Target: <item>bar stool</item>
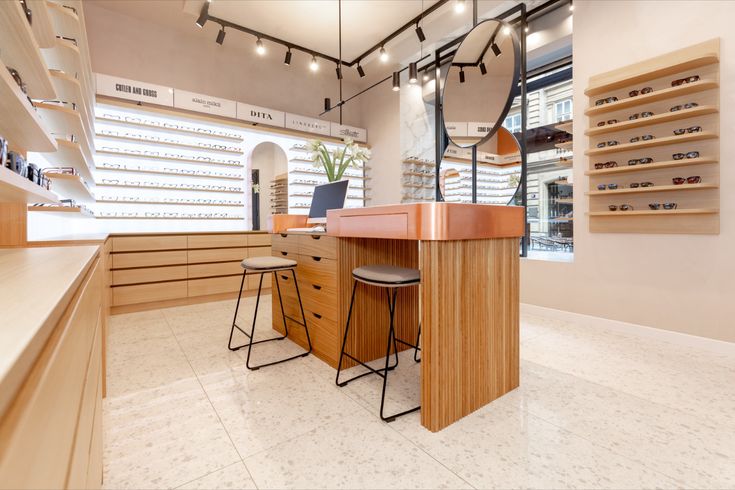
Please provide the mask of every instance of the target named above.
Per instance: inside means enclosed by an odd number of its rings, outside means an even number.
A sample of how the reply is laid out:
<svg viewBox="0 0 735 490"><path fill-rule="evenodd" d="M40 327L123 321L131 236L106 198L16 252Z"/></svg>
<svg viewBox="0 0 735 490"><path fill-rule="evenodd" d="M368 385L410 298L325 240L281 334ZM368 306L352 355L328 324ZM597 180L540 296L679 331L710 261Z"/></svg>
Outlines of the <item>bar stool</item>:
<svg viewBox="0 0 735 490"><path fill-rule="evenodd" d="M380 412L381 419L386 422L391 422L400 416L419 410L419 406L388 416L384 416L384 409L388 372L398 366L398 351L396 342L415 348L414 359L418 363L417 354L419 349L418 344L418 337L415 345L396 338L394 323L395 308L397 293L400 288L418 285L420 281L419 271L415 269L385 265L369 265L356 268L352 272L354 282L337 373L336 380L337 386L342 387L357 379L370 374L376 374L383 378ZM375 369L345 351L356 290L358 283L385 288L387 296L390 320L385 361L385 368ZM356 362L369 370L369 371L340 382L339 378L341 373L342 361L345 356ZM395 354L395 364L390 365L390 354L392 344Z"/></svg>
<svg viewBox="0 0 735 490"><path fill-rule="evenodd" d="M312 350L312 346L301 299L295 270L297 262L289 259L267 256L245 258L241 263L243 270L242 280L229 340L228 347L232 352L247 346L248 350L246 362L246 367L251 370L256 370L268 366L307 356ZM253 340L262 286L263 278L266 273L273 273L277 288L285 332L283 336L256 341ZM250 366L250 358L253 345L267 342L284 340L288 336L287 318L304 327L309 348L305 353L295 355L284 359L255 366ZM250 334L241 329L236 323L244 283L246 276L260 274L260 278L255 310ZM303 321L299 321L289 316L285 315L277 272L291 270ZM235 327L249 338L248 342L239 346L232 347L232 339Z"/></svg>

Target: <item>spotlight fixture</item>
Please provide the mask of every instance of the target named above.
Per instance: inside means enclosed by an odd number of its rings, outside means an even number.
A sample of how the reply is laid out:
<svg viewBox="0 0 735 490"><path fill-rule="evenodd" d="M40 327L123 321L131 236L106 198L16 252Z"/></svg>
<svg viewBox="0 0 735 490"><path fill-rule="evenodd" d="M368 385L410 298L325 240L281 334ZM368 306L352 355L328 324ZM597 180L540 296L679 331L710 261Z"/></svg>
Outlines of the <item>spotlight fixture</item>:
<svg viewBox="0 0 735 490"><path fill-rule="evenodd" d="M509 26L505 26L503 29L503 34L508 35L510 35L511 31L511 28Z"/></svg>
<svg viewBox="0 0 735 490"><path fill-rule="evenodd" d="M284 64L288 66L290 65L291 61L292 54L290 48L286 52L284 60Z"/></svg>
<svg viewBox="0 0 735 490"><path fill-rule="evenodd" d="M570 1L569 10L571 12L575 11L574 10L574 4L571 2Z"/></svg>
<svg viewBox="0 0 735 490"><path fill-rule="evenodd" d="M343 76L342 77L341 66L338 64L336 68L336 72L337 78L338 80L342 80Z"/></svg>
<svg viewBox="0 0 735 490"><path fill-rule="evenodd" d="M381 45L380 52L380 60L383 62L387 62L389 58L389 56L384 47L382 46Z"/></svg>
<svg viewBox="0 0 735 490"><path fill-rule="evenodd" d="M494 43L491 44L491 49L496 57L501 55L500 54L502 53L499 47Z"/></svg>
<svg viewBox="0 0 735 490"><path fill-rule="evenodd" d="M224 41L226 33L224 27L222 27L220 31L218 33L216 40L217 44L222 45Z"/></svg>
<svg viewBox="0 0 735 490"><path fill-rule="evenodd" d="M259 37L256 42L256 53L261 56L265 54L266 50L261 39Z"/></svg>
<svg viewBox="0 0 735 490"><path fill-rule="evenodd" d="M484 65L484 61L479 64L479 68L482 75L486 75L487 73L487 69L485 63Z"/></svg>
<svg viewBox="0 0 735 490"><path fill-rule="evenodd" d="M415 32L420 42L425 42L426 38L421 26L417 22L415 30Z"/></svg>
<svg viewBox="0 0 735 490"><path fill-rule="evenodd" d="M358 62L357 69L357 71L360 77L361 78L365 77L365 72L364 70Z"/></svg>
<svg viewBox="0 0 735 490"><path fill-rule="evenodd" d="M324 101L324 111L330 111L331 109L331 99L329 98L325 98Z"/></svg>
<svg viewBox="0 0 735 490"><path fill-rule="evenodd" d="M465 83L465 74L462 67L461 69L460 67L459 78L460 83Z"/></svg>
<svg viewBox="0 0 735 490"><path fill-rule="evenodd" d="M428 72L429 71L425 71L423 75L422 80L425 82L429 81L430 78Z"/></svg>
<svg viewBox="0 0 735 490"><path fill-rule="evenodd" d="M198 18L195 24L200 28L204 28L203 27L206 23L208 19L208 10L209 4L210 3L206 2L205 3L202 7L202 9Z"/></svg>
<svg viewBox="0 0 735 490"><path fill-rule="evenodd" d="M400 72L396 71L392 73L392 90L395 91L399 91L400 89Z"/></svg>
<svg viewBox="0 0 735 490"><path fill-rule="evenodd" d="M463 0L455 0L454 9L455 13L460 13L464 12L465 8L465 1Z"/></svg>
<svg viewBox="0 0 735 490"><path fill-rule="evenodd" d="M413 63L409 63L409 83L414 84L416 83L418 79L417 70L417 63L415 62L411 62Z"/></svg>
<svg viewBox="0 0 735 490"><path fill-rule="evenodd" d="M524 29L525 34L526 33L529 33L530 29L527 25Z"/></svg>
<svg viewBox="0 0 735 490"><path fill-rule="evenodd" d="M313 55L309 66L311 70L311 71L316 72L319 68L319 66L315 56Z"/></svg>

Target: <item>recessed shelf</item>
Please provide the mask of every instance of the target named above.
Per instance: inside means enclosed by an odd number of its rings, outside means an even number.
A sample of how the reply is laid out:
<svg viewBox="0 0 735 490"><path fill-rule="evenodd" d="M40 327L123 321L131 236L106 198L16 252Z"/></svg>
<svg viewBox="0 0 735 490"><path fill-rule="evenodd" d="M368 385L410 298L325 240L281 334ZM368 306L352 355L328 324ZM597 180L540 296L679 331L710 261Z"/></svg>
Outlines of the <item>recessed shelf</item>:
<svg viewBox="0 0 735 490"><path fill-rule="evenodd" d="M673 112L668 112L645 118L640 118L633 120L622 121L615 124L591 128L585 131L586 136L593 136L642 127L700 116L716 113L720 110L714 105L705 105L689 109L685 109Z"/></svg>
<svg viewBox="0 0 735 490"><path fill-rule="evenodd" d="M703 140L718 138L718 134L710 131L705 131L701 132L685 134L685 135L661 137L646 141L641 141L634 143L626 143L613 146L609 146L602 148L597 148L586 150L585 154L591 156L623 152L638 149L648 148Z"/></svg>
<svg viewBox="0 0 735 490"><path fill-rule="evenodd" d="M76 206L73 207L69 206L28 206L28 212L42 212L46 214L58 214L63 216L73 218L94 218L94 214L89 209Z"/></svg>
<svg viewBox="0 0 735 490"><path fill-rule="evenodd" d="M238 164L218 162L203 160L180 158L173 158L124 152L112 151L98 149L97 152L99 154L147 160L149 159L156 160L161 160L188 163L192 163L202 165L213 165L238 168L242 168L244 166L238 162Z"/></svg>
<svg viewBox="0 0 735 490"><path fill-rule="evenodd" d="M556 125L555 129L566 132L570 134L572 133L573 127L573 121L569 120Z"/></svg>
<svg viewBox="0 0 735 490"><path fill-rule="evenodd" d="M141 128L148 130L157 131L168 133L178 133L182 134L195 135L199 137L219 139L241 142L243 141L242 137L226 136L206 133L193 130L170 128L139 122L130 122L102 116L97 116L96 120L101 122L124 126L126 127Z"/></svg>
<svg viewBox="0 0 735 490"><path fill-rule="evenodd" d="M43 52L48 68L61 71L75 78L82 76L83 65L79 48L71 40L57 38L54 47L47 49Z"/></svg>
<svg viewBox="0 0 735 490"><path fill-rule="evenodd" d="M115 168L110 168L102 166L97 166L95 170L106 171L123 172L132 173L147 174L168 176L181 177L187 177L213 179L243 181L244 177L234 177L211 175L207 175L193 174L159 171L135 169Z"/></svg>
<svg viewBox="0 0 735 490"><path fill-rule="evenodd" d="M221 203L217 204L213 203L189 202L177 202L155 201L129 201L98 199L96 203L102 203L121 204L125 205L130 204L139 205L137 204L146 205L163 205L186 206L196 206L207 207L211 206L218 207L225 207L240 208L244 206L244 203L234 204L225 204Z"/></svg>
<svg viewBox="0 0 735 490"><path fill-rule="evenodd" d="M687 95L717 88L719 87L719 83L715 80L704 79L699 81L659 90L646 94L626 98L610 103L597 106L592 106L585 110L585 115L592 117L603 114L613 112L619 110L646 104L663 100L671 99Z"/></svg>
<svg viewBox="0 0 735 490"><path fill-rule="evenodd" d="M15 82L8 71L0 66L0 107L0 134L9 141L12 149L18 149L24 151L56 151L56 145L37 111L28 100L26 96Z"/></svg>
<svg viewBox="0 0 735 490"><path fill-rule="evenodd" d="M50 203L54 203L59 201L57 197L51 192L25 178L6 168L0 166L0 202Z"/></svg>
<svg viewBox="0 0 735 490"><path fill-rule="evenodd" d="M592 212L586 213L590 216L597 217L595 216L616 217L635 216L658 215L680 215L703 214L719 214L719 209L698 208L696 209L651 210L629 211L608 211Z"/></svg>
<svg viewBox="0 0 735 490"><path fill-rule="evenodd" d="M46 174L51 181L51 190L64 198L74 199L76 201L86 203L95 201L91 192L79 175L61 174Z"/></svg>
<svg viewBox="0 0 735 490"><path fill-rule="evenodd" d="M224 190L204 189L181 187L171 188L173 187L155 186L140 186L120 184L97 183L96 186L99 187L131 188L142 190L149 189L158 190L198 192L232 193L239 194L243 193L243 190Z"/></svg>
<svg viewBox="0 0 735 490"><path fill-rule="evenodd" d="M598 191L598 190L586 192L586 195L593 197L597 197L609 195L630 194L653 193L653 192L684 191L715 189L719 188L719 185L715 184L700 183L700 184L667 185L646 187L632 188L622 188L611 190Z"/></svg>
<svg viewBox="0 0 735 490"><path fill-rule="evenodd" d="M592 176L645 171L672 168L695 165L718 163L718 159L706 158L697 158L693 159L672 160L641 165L629 166L625 166L595 170L586 171L585 174Z"/></svg>
<svg viewBox="0 0 735 490"><path fill-rule="evenodd" d="M238 155L243 155L243 151L236 151L224 149L220 149L208 148L200 146L181 143L166 142L121 136L112 135L100 133L96 133L96 137L106 139L139 143L148 145L165 146L190 149L203 151Z"/></svg>
<svg viewBox="0 0 735 490"><path fill-rule="evenodd" d="M4 26L0 30L0 46L2 46L2 62L6 66L17 70L28 89L28 93L31 98L42 99L54 99L56 94L49 75L48 69L41 54L38 44L19 1L0 1L0 25Z"/></svg>

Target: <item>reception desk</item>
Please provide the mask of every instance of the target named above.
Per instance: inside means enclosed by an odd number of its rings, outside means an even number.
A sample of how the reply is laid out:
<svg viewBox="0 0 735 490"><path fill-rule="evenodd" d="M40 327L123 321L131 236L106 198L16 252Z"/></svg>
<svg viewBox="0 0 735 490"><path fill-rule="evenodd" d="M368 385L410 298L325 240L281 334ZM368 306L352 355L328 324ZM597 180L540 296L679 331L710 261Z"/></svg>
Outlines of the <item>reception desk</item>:
<svg viewBox="0 0 735 490"><path fill-rule="evenodd" d="M287 227L304 226L293 216L273 216L273 254L298 260L297 275L316 355L336 368L349 306L353 268L370 264L386 264L420 269L421 288L406 288L399 291L396 309L396 331L398 338L413 342L421 323L421 423L430 430L438 431L517 387L519 383L519 239L524 233L523 209L519 207L448 203L416 203L329 211L326 235L288 233ZM379 288L364 287L359 290L353 311L347 350L360 359L371 360L385 355L389 320L385 292ZM287 315L297 317L295 291L282 279L283 305ZM280 310L281 304L274 289L273 327L282 331ZM304 344L303 330L294 325L290 329L296 342Z"/></svg>

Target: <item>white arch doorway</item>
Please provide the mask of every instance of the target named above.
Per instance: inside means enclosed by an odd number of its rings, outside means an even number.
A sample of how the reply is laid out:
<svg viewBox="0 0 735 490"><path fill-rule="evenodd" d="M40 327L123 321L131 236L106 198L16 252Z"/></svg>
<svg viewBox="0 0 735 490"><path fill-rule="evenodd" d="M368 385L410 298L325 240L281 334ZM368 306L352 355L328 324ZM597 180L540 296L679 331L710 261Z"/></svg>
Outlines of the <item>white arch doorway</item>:
<svg viewBox="0 0 735 490"><path fill-rule="evenodd" d="M251 179L253 171L258 171L259 191L253 194L253 199L257 200L259 211L259 227L256 227L255 221L253 221L253 229L267 229L268 218L272 213L272 208L270 196L270 183L274 180L276 175L282 174L288 172L288 158L286 153L282 147L277 143L265 141L257 144L253 149L249 159L250 163ZM251 206L251 210L256 208L254 201Z"/></svg>

